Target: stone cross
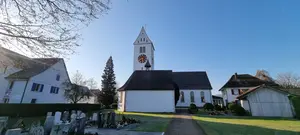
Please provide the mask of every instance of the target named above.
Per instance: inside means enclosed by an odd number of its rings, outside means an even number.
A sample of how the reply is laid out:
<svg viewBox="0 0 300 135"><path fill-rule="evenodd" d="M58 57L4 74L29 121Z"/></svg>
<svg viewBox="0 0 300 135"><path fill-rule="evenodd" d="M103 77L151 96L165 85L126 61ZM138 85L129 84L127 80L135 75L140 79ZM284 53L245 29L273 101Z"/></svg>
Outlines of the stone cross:
<svg viewBox="0 0 300 135"><path fill-rule="evenodd" d="M54 124L57 125L58 125L62 123L60 119L61 119L61 112L55 112L54 120Z"/></svg>

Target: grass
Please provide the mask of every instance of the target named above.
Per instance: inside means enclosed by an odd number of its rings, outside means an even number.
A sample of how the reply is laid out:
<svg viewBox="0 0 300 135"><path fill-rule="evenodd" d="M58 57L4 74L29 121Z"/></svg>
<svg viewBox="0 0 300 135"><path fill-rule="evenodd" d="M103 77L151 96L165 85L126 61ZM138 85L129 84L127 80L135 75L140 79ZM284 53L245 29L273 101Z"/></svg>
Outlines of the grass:
<svg viewBox="0 0 300 135"><path fill-rule="evenodd" d="M248 117L226 117L222 116L216 117L202 116L196 115L192 118L198 122L198 123L208 135L300 135L300 121L292 119L278 118L270 118Z"/></svg>
<svg viewBox="0 0 300 135"><path fill-rule="evenodd" d="M141 121L141 124L136 128L131 130L135 131L152 132L164 132L166 129L169 123L173 116L173 114L164 114L148 113L144 113L126 112L117 112L118 116L117 120L121 120L122 115L125 115L125 117L130 118L134 118Z"/></svg>

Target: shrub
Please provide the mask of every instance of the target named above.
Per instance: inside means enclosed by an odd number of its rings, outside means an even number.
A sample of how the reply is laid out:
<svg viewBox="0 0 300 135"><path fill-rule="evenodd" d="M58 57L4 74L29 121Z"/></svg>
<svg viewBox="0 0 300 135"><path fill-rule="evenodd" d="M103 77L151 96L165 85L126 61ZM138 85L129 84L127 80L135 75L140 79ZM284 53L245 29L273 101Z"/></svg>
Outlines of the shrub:
<svg viewBox="0 0 300 135"><path fill-rule="evenodd" d="M192 105L191 103L189 108L189 110L188 108L189 113L193 114L198 112L198 109L196 105L192 103Z"/></svg>
<svg viewBox="0 0 300 135"><path fill-rule="evenodd" d="M210 111L214 110L214 108L213 104L209 103L205 103L203 107L205 110L212 110Z"/></svg>
<svg viewBox="0 0 300 135"><path fill-rule="evenodd" d="M246 110L242 107L237 105L234 109L234 113L238 116L245 116L246 114Z"/></svg>
<svg viewBox="0 0 300 135"><path fill-rule="evenodd" d="M112 104L111 105L111 109L118 109L118 103L114 103Z"/></svg>
<svg viewBox="0 0 300 135"><path fill-rule="evenodd" d="M229 111L230 109L233 113L239 105L238 105L234 103L229 103L228 105Z"/></svg>
<svg viewBox="0 0 300 135"><path fill-rule="evenodd" d="M215 110L218 111L222 111L222 107L220 105L216 104L214 107Z"/></svg>
<svg viewBox="0 0 300 135"><path fill-rule="evenodd" d="M59 111L64 112L62 111L80 110L84 112L98 111L102 109L101 106L102 105L96 104L0 104L0 116L7 116L14 117L18 116L22 117L41 116L46 116L47 112L52 112Z"/></svg>
<svg viewBox="0 0 300 135"><path fill-rule="evenodd" d="M296 118L299 119L300 119L300 97L298 96L294 96L290 98L291 101L293 105L295 113L296 113Z"/></svg>

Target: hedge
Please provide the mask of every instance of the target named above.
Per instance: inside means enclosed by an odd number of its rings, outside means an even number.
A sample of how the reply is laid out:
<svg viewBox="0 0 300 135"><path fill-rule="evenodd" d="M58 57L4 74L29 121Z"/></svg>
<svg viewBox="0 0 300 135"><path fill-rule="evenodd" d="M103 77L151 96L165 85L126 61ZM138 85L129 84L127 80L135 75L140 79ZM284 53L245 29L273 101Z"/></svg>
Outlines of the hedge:
<svg viewBox="0 0 300 135"><path fill-rule="evenodd" d="M298 96L295 96L291 97L292 104L293 104L296 115L296 118L299 119L300 119L300 97Z"/></svg>
<svg viewBox="0 0 300 135"><path fill-rule="evenodd" d="M89 112L94 111L101 110L101 105L97 104L0 104L0 116L4 116L17 117L17 116L22 117L43 116L46 116L47 112L52 112L59 111L64 112L62 111L80 110L85 112Z"/></svg>

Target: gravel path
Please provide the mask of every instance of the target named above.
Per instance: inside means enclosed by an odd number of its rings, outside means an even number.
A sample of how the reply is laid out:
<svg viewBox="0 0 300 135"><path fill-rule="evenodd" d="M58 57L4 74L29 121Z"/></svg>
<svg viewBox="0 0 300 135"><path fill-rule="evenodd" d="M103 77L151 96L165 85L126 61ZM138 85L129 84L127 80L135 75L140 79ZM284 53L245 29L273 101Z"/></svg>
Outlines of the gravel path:
<svg viewBox="0 0 300 135"><path fill-rule="evenodd" d="M174 116L173 120L170 123L168 127L166 133L165 131L165 135L205 135L205 134L199 125L193 120L191 115L187 114L179 114L175 116Z"/></svg>

